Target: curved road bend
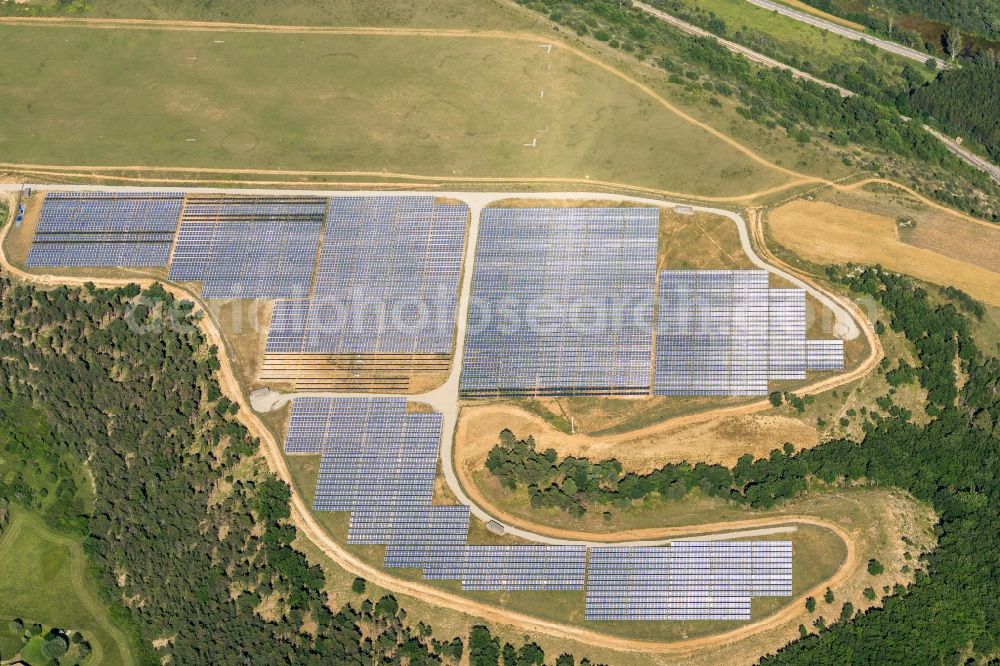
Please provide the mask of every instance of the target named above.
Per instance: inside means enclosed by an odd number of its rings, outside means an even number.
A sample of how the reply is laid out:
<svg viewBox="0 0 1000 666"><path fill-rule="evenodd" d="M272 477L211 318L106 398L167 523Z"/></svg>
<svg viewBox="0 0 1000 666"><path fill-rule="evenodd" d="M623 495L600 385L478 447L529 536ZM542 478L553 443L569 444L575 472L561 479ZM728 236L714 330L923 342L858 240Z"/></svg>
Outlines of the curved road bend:
<svg viewBox="0 0 1000 666"><path fill-rule="evenodd" d="M620 201L669 208L687 204L616 194L576 192L502 193L432 192L436 196L461 200L469 206L472 220L466 245L456 327L455 353L450 373L445 383L434 390L421 394L275 393L252 404L257 411L269 411L282 405L297 396L378 397L403 397L409 400L424 402L442 414L441 465L448 486L460 503L469 507L472 514L484 522L495 521L494 517L467 496L454 470L453 449L459 411L459 382L466 336L476 247L478 239L481 210L490 203L504 199L544 199ZM736 223L743 251L756 266L785 279L810 293L832 311L836 318L835 335L849 341L862 333L851 314L833 298L792 274L766 263L754 250L746 222L741 215L728 210L690 205L691 210L724 216ZM0 191L16 192L27 186L37 190L134 192L167 191L202 193L277 195L309 194L327 196L417 196L416 192L362 191L280 190L230 188L177 188L121 187L93 185L1 184ZM599 546L610 544L605 541L560 539L505 525L506 534L542 544ZM697 537L703 539L721 539L796 531L794 525L756 530L751 534L737 533ZM663 545L677 539L661 539L646 541L616 542L617 545Z"/></svg>

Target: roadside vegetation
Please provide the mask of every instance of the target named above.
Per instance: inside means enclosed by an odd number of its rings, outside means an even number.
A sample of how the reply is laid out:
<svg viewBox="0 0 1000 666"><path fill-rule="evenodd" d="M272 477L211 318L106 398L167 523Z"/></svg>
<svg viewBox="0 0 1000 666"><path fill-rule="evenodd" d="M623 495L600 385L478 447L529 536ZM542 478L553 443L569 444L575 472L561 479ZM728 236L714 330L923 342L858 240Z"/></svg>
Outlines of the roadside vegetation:
<svg viewBox="0 0 1000 666"><path fill-rule="evenodd" d="M637 9L608 0L518 0L523 4L583 36L627 53L665 71L669 83L720 107L734 105L738 114L768 130L778 130L802 146L819 142L829 147L850 169L879 173L907 184L922 194L985 220L1000 220L1000 187L985 174L962 162L920 126L920 121L903 121L894 100L907 98L908 87L897 86L879 94L858 94L848 98L815 83L793 79L789 73L760 67L720 46L715 39L690 36ZM698 12L678 14L703 28L730 36L724 21ZM906 64L904 77L915 85L927 78ZM863 70L861 80L879 82L884 78L877 70ZM681 0L662 0L660 5L669 11ZM775 49L781 39L769 34Z"/></svg>

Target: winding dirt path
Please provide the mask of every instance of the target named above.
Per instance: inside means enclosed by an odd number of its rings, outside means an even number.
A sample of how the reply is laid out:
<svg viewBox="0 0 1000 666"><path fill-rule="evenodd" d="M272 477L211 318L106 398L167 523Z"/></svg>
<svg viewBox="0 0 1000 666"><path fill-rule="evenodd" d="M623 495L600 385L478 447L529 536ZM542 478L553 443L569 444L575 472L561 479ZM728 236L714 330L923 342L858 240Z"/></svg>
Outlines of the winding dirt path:
<svg viewBox="0 0 1000 666"><path fill-rule="evenodd" d="M573 185L590 188L597 186L620 191L627 191L669 198L716 203L737 203L748 202L809 184L831 184L829 181L806 176L769 188L741 195L723 196L706 196L587 178L557 177L524 177L519 179L481 176L436 176L383 171L329 171L183 167L123 166L74 166L27 164L0 162L0 171L49 178L83 178L102 182L117 181L140 184L172 184L181 185L213 183L235 186L278 186L308 188L368 188L392 189L397 186L406 189L438 189L454 183L481 185ZM279 180L245 180L231 176L257 175L294 178L393 178L411 182L387 182ZM153 174L208 174L221 176L215 179L137 176L123 176L118 173Z"/></svg>
<svg viewBox="0 0 1000 666"><path fill-rule="evenodd" d="M300 494L293 491L291 501L291 520L300 532L336 564L354 575L361 576L387 589L490 622L512 626L527 632L536 632L615 650L686 655L700 650L720 647L796 619L803 613L800 604L794 601L768 617L719 634L678 641L654 641L630 639L538 618L522 613L489 605L427 585L397 578L361 560L332 538L316 520ZM220 366L218 377L222 389L227 397L239 405L238 419L261 443L260 452L273 473L294 488L292 477L278 441L251 409L247 395L236 377L228 347L219 328L201 298L181 287L150 278L120 279L52 276L28 273L12 265L7 257L4 244L13 225L14 199L8 194L10 213L0 237L0 267L12 277L42 285L82 285L89 282L99 287L113 288L133 283L146 287L158 282L175 297L194 301L196 310L204 314L198 323L208 343L218 346ZM604 538L620 540L636 534L651 538L668 538L684 534L720 532L798 524L815 525L832 531L845 543L847 554L843 563L830 579L799 596L819 596L827 586L836 587L855 573L860 565L854 541L850 534L837 524L810 516L782 516L770 518L711 523L694 526L643 530L600 536ZM576 538L596 539L594 534L566 532Z"/></svg>

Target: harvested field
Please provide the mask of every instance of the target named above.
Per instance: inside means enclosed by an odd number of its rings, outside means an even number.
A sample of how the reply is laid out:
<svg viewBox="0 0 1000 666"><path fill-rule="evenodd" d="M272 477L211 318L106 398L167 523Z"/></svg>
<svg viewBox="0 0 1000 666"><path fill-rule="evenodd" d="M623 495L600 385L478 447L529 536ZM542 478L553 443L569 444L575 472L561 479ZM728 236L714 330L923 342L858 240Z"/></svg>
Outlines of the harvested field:
<svg viewBox="0 0 1000 666"><path fill-rule="evenodd" d="M913 227L900 227L900 237L902 241L919 248L930 250L947 257L975 265L1000 274L1000 229L995 230L961 221L948 220L939 215L921 217Z"/></svg>
<svg viewBox="0 0 1000 666"><path fill-rule="evenodd" d="M839 204L825 201L794 201L768 213L766 221L767 234L777 243L806 260L821 264L853 262L869 264L879 263L888 269L941 285L954 286L981 300L1000 305L1000 274L968 260L962 260L904 242L898 233L896 220L886 215L846 206L849 197L842 197ZM1000 230L950 217L937 224L947 224L948 234L957 239L951 246L951 255L966 257L964 251L959 249L962 241L972 245L994 243L1000 238ZM944 227L928 225L939 238ZM926 222L917 221L917 230Z"/></svg>

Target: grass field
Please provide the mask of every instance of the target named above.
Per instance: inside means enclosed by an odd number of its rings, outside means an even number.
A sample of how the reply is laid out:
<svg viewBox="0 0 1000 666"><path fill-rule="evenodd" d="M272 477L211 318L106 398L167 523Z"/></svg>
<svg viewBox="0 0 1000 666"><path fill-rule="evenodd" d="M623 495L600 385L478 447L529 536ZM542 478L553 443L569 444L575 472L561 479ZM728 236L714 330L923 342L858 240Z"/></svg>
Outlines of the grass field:
<svg viewBox="0 0 1000 666"><path fill-rule="evenodd" d="M755 162L661 106L641 90L566 51L541 49L538 42L486 37L368 36L203 32L0 26L8 61L0 80L8 100L0 124L0 151L14 162L74 165L139 165L412 173L442 177L565 177L599 179L704 195L736 195L780 184L786 177Z"/></svg>
<svg viewBox="0 0 1000 666"><path fill-rule="evenodd" d="M900 239L897 227L898 217L889 217L892 212L905 213L905 209L863 194L840 194L823 201L794 201L770 212L767 216L767 233L773 241L806 260L821 264L852 262L871 264L879 263L889 269L942 285L958 287L978 299L995 305L1000 304L1000 274L976 264L956 259L951 256L989 257L983 255L983 248L995 247L1000 230L969 222L947 215L942 222L917 221L917 229L934 224L938 234L947 233L952 239L945 250L952 256L908 244ZM947 225L947 232L942 231L940 225Z"/></svg>
<svg viewBox="0 0 1000 666"><path fill-rule="evenodd" d="M88 0L89 10L83 15L89 17L194 20L296 25L387 26L459 28L492 28L500 25L510 28L522 26L529 21L497 0L435 0L431 2L402 2L398 0L283 0L279 2L257 2L253 0L213 0L209 2L198 0ZM62 9L53 0L34 0L35 4L48 7L54 15L81 16L79 12Z"/></svg>
<svg viewBox="0 0 1000 666"><path fill-rule="evenodd" d="M96 583L89 577L86 558L78 541L51 531L35 515L14 508L10 525L0 535L0 617L20 617L26 620L82 632L94 649L91 664L112 665L133 663L127 637L111 620L106 609L100 602Z"/></svg>

